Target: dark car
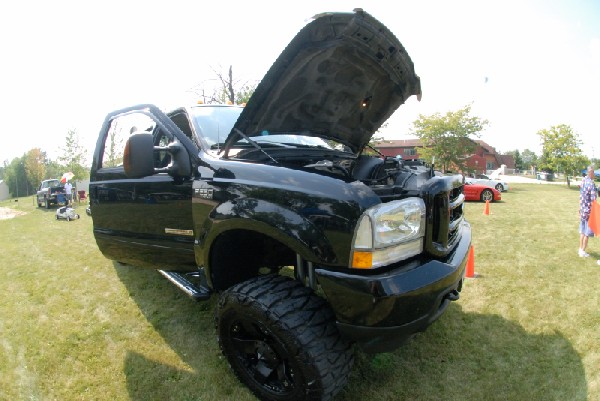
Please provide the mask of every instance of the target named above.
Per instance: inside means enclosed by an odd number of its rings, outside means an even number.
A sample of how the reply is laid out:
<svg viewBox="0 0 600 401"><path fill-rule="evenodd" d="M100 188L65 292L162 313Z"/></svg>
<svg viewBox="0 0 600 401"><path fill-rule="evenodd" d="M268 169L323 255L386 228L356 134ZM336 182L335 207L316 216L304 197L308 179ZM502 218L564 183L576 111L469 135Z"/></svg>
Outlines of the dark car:
<svg viewBox="0 0 600 401"><path fill-rule="evenodd" d="M44 206L47 210L51 205L56 205L62 202L65 202L65 196L64 187L58 179L48 179L41 182L37 192L36 197L38 207Z"/></svg>

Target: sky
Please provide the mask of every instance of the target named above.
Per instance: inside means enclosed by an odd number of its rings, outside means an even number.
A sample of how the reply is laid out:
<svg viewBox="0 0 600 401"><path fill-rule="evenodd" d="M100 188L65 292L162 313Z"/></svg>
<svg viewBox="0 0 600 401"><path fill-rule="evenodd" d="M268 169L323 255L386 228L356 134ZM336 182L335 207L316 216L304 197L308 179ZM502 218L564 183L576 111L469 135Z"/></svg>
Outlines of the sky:
<svg viewBox="0 0 600 401"><path fill-rule="evenodd" d="M411 57L421 81L423 95L420 103L414 96L396 111L380 134L386 139L410 139L412 123L421 115L444 114L472 104L472 114L491 123L480 137L499 152L528 149L540 154L541 146L537 131L561 124L570 125L581 141L583 153L590 157L600 156L600 0L410 0L355 2L322 0L285 2L232 0L214 2L173 0L165 1L107 0L100 2L31 0L19 2L3 2L0 6L0 106L3 127L0 134L0 165L38 146L53 159L57 159L69 130L76 130L84 147L89 150L90 159L102 121L110 111L140 103L152 103L166 110L198 100L193 88L210 85L216 78L215 72L225 72L231 64L239 82L259 82L281 51L314 14L330 11L350 12L356 7L362 8L385 24L399 39Z"/></svg>

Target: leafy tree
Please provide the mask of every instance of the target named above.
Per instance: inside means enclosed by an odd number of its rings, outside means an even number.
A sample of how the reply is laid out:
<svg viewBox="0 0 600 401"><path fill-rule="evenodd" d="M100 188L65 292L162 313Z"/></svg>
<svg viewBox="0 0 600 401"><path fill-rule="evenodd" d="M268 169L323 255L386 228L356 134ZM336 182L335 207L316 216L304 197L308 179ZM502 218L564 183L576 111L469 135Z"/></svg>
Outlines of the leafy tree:
<svg viewBox="0 0 600 401"><path fill-rule="evenodd" d="M25 170L25 155L19 158L14 158L10 163L5 166L5 180L9 188L10 193L15 197L26 196L33 192L33 188L30 185L27 178L27 174Z"/></svg>
<svg viewBox="0 0 600 401"><path fill-rule="evenodd" d="M583 155L581 148L581 142L577 133L575 133L569 125L561 124L562 125L553 126L548 129L542 129L536 133L540 137L542 144L542 152L540 168L553 172L563 172L569 175L579 175L577 172L582 170L589 163L589 159Z"/></svg>
<svg viewBox="0 0 600 401"><path fill-rule="evenodd" d="M515 162L515 167L518 171L519 170L527 169L527 166L523 167L523 161L521 157L521 155L518 149L516 149L505 153L508 155L512 155Z"/></svg>
<svg viewBox="0 0 600 401"><path fill-rule="evenodd" d="M46 154L39 148L34 148L29 150L24 157L24 165L28 181L32 188L37 188L42 180L44 179L46 172Z"/></svg>
<svg viewBox="0 0 600 401"><path fill-rule="evenodd" d="M466 159L476 149L476 144L471 137L479 137L482 130L488 125L488 121L470 115L472 105L468 105L454 112L448 112L443 116L438 113L428 116L420 115L418 120L414 122L411 130L422 142L423 148L418 151L422 159L434 161L444 172L450 168L466 169Z"/></svg>
<svg viewBox="0 0 600 401"><path fill-rule="evenodd" d="M527 170L533 167L537 167L538 161L538 156L532 151L528 149L525 149L521 154L521 158L523 169Z"/></svg>
<svg viewBox="0 0 600 401"><path fill-rule="evenodd" d="M49 179L60 178L64 172L65 168L58 163L57 161L48 159L46 160L45 169L45 174L44 179Z"/></svg>
<svg viewBox="0 0 600 401"><path fill-rule="evenodd" d="M89 177L89 168L85 166L87 165L86 149L81 145L79 136L76 130L69 130L65 139L65 145L61 149L62 155L58 158L60 162L64 167L66 171L72 172L77 180L85 179Z"/></svg>

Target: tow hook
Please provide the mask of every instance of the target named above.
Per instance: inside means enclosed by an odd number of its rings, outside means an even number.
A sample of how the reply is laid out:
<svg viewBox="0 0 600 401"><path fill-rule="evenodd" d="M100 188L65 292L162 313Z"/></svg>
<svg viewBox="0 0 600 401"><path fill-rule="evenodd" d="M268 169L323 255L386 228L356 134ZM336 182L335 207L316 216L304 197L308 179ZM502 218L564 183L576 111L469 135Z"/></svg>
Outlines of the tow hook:
<svg viewBox="0 0 600 401"><path fill-rule="evenodd" d="M453 290L444 297L450 301L455 301L459 300L460 296L459 292L457 290Z"/></svg>

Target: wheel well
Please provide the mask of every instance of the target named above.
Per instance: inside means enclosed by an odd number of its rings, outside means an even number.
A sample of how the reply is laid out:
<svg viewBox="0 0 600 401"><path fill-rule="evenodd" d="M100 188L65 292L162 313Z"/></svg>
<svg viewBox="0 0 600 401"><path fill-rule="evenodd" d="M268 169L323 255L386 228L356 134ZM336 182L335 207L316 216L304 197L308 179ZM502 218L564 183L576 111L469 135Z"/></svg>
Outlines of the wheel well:
<svg viewBox="0 0 600 401"><path fill-rule="evenodd" d="M220 291L228 288L233 285L259 275L278 271L285 266L294 266L296 259L295 253L289 248L280 242L270 237L256 232L245 230L233 230L220 235L213 243L210 253L210 272L214 289Z"/></svg>

